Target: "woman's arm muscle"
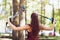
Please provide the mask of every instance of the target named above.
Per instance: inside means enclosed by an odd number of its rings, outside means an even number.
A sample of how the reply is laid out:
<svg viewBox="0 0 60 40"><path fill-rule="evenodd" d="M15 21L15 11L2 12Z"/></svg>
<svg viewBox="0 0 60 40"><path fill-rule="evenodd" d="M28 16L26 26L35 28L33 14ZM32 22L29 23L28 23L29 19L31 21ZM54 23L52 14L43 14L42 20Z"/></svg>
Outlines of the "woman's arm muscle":
<svg viewBox="0 0 60 40"><path fill-rule="evenodd" d="M54 25L53 23L51 27L46 27L45 25L41 25L40 30L53 30L54 26Z"/></svg>
<svg viewBox="0 0 60 40"><path fill-rule="evenodd" d="M16 30L26 30L30 28L28 25L20 26L22 27L17 27L14 25L9 21L8 22L9 26L10 24L11 29Z"/></svg>

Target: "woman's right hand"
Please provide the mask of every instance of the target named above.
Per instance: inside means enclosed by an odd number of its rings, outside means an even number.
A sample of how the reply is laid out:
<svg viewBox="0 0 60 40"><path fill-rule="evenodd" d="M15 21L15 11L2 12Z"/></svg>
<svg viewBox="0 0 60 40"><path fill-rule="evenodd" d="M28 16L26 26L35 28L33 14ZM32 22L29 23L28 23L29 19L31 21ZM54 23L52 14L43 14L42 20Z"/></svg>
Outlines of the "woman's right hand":
<svg viewBox="0 0 60 40"><path fill-rule="evenodd" d="M56 19L54 19L53 24L56 24Z"/></svg>

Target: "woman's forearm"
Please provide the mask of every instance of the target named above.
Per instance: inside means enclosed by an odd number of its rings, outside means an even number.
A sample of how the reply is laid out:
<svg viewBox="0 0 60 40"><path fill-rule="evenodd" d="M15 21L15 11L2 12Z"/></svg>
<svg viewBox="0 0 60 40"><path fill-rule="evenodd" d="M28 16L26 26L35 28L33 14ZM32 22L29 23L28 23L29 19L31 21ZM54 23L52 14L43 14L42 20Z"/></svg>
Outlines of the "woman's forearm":
<svg viewBox="0 0 60 40"><path fill-rule="evenodd" d="M48 30L46 31L50 30L53 30L54 28L55 23L54 25L53 23L51 27L47 27L43 25L42 26L42 30Z"/></svg>
<svg viewBox="0 0 60 40"><path fill-rule="evenodd" d="M55 26L55 21L54 21L51 27L51 31Z"/></svg>
<svg viewBox="0 0 60 40"><path fill-rule="evenodd" d="M53 30L54 28L54 24L52 24L52 27L51 25L50 30Z"/></svg>
<svg viewBox="0 0 60 40"><path fill-rule="evenodd" d="M9 26L10 24L11 29L16 30L16 26L14 25L9 21L8 22Z"/></svg>

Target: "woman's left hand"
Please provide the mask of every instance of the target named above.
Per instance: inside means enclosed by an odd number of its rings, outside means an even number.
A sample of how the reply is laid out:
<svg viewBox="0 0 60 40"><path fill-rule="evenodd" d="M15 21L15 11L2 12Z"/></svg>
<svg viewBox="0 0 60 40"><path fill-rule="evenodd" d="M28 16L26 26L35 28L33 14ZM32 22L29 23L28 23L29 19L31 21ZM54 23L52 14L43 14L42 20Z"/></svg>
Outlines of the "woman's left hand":
<svg viewBox="0 0 60 40"><path fill-rule="evenodd" d="M53 24L56 24L56 19L54 19Z"/></svg>

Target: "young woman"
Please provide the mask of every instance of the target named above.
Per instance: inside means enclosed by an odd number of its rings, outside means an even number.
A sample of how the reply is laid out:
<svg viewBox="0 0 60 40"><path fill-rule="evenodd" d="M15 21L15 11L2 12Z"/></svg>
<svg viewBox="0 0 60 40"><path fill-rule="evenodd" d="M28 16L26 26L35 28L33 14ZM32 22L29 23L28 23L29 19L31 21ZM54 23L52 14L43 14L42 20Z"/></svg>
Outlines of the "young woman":
<svg viewBox="0 0 60 40"><path fill-rule="evenodd" d="M39 31L42 30L52 30L54 28L55 22L55 20L53 23L51 27L45 27L44 25L40 24L39 23L38 18L38 14L34 13L32 13L31 18L31 23L24 26L18 27L17 27L14 25L8 20L8 23L13 30L17 30L21 31L22 30L26 30L28 32L28 36L27 40L39 40L38 37Z"/></svg>

